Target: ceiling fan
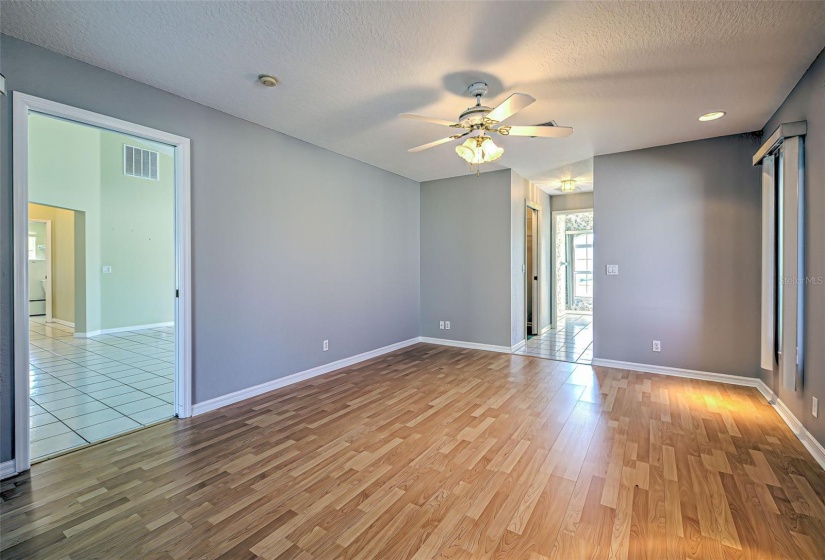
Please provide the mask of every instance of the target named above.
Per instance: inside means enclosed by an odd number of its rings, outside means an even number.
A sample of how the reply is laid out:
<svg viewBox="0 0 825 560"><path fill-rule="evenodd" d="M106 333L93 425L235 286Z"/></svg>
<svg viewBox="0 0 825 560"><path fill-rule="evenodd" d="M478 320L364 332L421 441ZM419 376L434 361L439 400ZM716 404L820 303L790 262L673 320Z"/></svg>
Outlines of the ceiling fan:
<svg viewBox="0 0 825 560"><path fill-rule="evenodd" d="M498 106L492 109L481 104L481 100L488 90L487 83L477 82L468 86L468 92L476 98L476 105L465 110L459 117L458 122L407 113L400 114L401 118L417 120L463 130L465 131L407 150L415 153L468 136L478 130L479 134L470 136L466 141L456 147L457 154L470 164L470 169L479 172L478 168L481 164L499 159L503 154L503 148L496 146L491 137L486 133L496 133L506 136L517 136L559 138L567 137L574 132L572 128L548 124L533 126L507 126L500 123L536 101L535 97L522 93L514 93Z"/></svg>

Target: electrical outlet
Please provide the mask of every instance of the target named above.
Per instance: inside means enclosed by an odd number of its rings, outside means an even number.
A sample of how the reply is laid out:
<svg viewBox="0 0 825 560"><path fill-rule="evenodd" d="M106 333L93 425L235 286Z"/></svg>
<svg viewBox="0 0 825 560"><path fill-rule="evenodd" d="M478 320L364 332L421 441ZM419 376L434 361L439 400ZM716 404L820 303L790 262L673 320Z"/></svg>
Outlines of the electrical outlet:
<svg viewBox="0 0 825 560"><path fill-rule="evenodd" d="M446 329L445 328L445 323L444 321L440 321L439 324L439 328L442 330Z"/></svg>
<svg viewBox="0 0 825 560"><path fill-rule="evenodd" d="M816 397L812 397L812 414L815 418L818 417L818 400Z"/></svg>
<svg viewBox="0 0 825 560"><path fill-rule="evenodd" d="M661 352L661 342L657 340L653 340L653 352Z"/></svg>
<svg viewBox="0 0 825 560"><path fill-rule="evenodd" d="M329 349L329 342L328 340L324 340L323 343L323 351L328 351Z"/></svg>
<svg viewBox="0 0 825 560"><path fill-rule="evenodd" d="M107 274L112 272L112 267L110 266L103 266L102 269L102 273L106 273Z"/></svg>
<svg viewBox="0 0 825 560"><path fill-rule="evenodd" d="M450 323L451 322L447 321L445 323L445 329L450 330L451 326L450 328Z"/></svg>

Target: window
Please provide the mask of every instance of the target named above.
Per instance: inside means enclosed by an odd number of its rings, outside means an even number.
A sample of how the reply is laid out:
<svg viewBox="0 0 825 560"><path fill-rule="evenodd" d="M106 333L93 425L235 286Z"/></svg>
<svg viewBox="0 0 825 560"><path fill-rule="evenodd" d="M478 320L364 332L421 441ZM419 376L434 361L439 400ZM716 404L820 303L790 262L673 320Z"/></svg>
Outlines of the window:
<svg viewBox="0 0 825 560"><path fill-rule="evenodd" d="M159 180L158 161L158 152L124 144L124 175L155 180Z"/></svg>
<svg viewBox="0 0 825 560"><path fill-rule="evenodd" d="M573 273L574 277L573 288L575 297L589 298L593 297L593 233L580 233L572 236L573 250Z"/></svg>
<svg viewBox="0 0 825 560"><path fill-rule="evenodd" d="M761 321L761 368L775 372L783 387L790 390L797 390L804 376L804 343L805 287L810 279L805 276L804 250L805 246L804 220L805 216L804 193L804 135L806 131L806 122L800 122L781 124L756 153L753 159L754 165L762 165L762 298Z"/></svg>

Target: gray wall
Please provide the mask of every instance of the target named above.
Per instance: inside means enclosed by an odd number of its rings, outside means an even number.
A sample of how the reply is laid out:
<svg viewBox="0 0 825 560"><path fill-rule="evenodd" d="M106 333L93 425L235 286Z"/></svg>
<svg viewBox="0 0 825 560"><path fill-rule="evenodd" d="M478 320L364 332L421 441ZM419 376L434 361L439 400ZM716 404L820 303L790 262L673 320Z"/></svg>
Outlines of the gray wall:
<svg viewBox="0 0 825 560"><path fill-rule="evenodd" d="M509 169L421 183L421 336L510 347L510 213L511 173ZM451 331L439 330L440 320L450 320Z"/></svg>
<svg viewBox="0 0 825 560"><path fill-rule="evenodd" d="M763 137L767 138L781 123L807 120L808 130L805 140L805 203L806 207L805 226L805 253L806 275L819 283L808 284L805 293L805 368L803 386L794 393L782 388L780 383L774 383L773 372L762 371L762 379L777 392L780 398L819 442L825 445L825 356L825 285L821 282L825 275L825 87L825 50L817 58L784 102L763 128ZM814 395L821 401L819 418L813 418L811 407Z"/></svg>
<svg viewBox="0 0 825 560"><path fill-rule="evenodd" d="M599 358L755 377L759 370L761 187L760 170L751 166L751 157L759 145L758 135L747 134L717 138L610 155L595 157L594 195L595 261L594 357ZM619 264L619 276L605 276L605 264ZM652 353L653 339L662 341L662 353Z"/></svg>
<svg viewBox="0 0 825 560"><path fill-rule="evenodd" d="M593 209L593 204L594 196L593 192L582 192L578 193L563 195L553 195L550 199L552 207L552 211L565 211L587 209Z"/></svg>
<svg viewBox="0 0 825 560"><path fill-rule="evenodd" d="M8 88L188 137L192 140L192 166L194 402L199 402L419 335L419 183L336 154L114 74L3 35L1 64ZM2 397L0 462L12 458L11 274L12 265L11 224L10 112L12 95L2 98L2 187L0 191L0 223L2 227L2 308L0 341ZM330 339L330 350L322 353L322 339Z"/></svg>

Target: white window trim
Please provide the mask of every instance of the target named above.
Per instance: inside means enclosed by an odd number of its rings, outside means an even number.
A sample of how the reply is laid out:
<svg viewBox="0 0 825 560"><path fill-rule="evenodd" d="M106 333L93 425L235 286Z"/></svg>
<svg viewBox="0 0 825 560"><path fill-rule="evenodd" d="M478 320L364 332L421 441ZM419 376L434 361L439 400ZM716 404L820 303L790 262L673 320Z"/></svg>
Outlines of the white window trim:
<svg viewBox="0 0 825 560"><path fill-rule="evenodd" d="M771 155L765 157L763 161L762 182L762 267L761 290L762 299L761 310L761 351L760 364L763 369L772 370L774 366L775 332L775 241L775 210L775 156Z"/></svg>
<svg viewBox="0 0 825 560"><path fill-rule="evenodd" d="M804 374L804 307L805 283L804 248L804 136L808 130L806 121L781 124L762 145L753 157L753 165L763 165L762 266L761 339L760 366L778 372L782 386L787 389L795 391ZM780 285L774 272L777 256L773 246L777 232L773 224L779 196L783 207L781 241L782 275L785 282ZM781 155L781 192L774 191L776 169L772 156ZM782 322L781 355L774 359L776 344L774 329L777 321ZM781 295L782 306L777 315L774 310L777 299Z"/></svg>

